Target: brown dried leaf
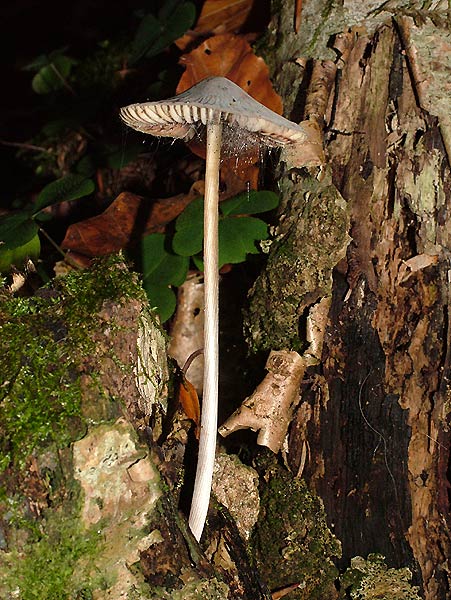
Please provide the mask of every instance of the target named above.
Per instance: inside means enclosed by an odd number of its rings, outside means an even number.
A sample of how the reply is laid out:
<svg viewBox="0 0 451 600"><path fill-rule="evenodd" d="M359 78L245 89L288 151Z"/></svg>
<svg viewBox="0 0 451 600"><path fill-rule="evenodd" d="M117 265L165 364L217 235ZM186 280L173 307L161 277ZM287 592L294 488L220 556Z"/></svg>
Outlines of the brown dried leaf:
<svg viewBox="0 0 451 600"><path fill-rule="evenodd" d="M208 76L222 76L226 77L238 85L255 99L278 114L282 114L282 100L273 88L269 76L269 69L262 58L256 56L248 42L242 37L231 34L221 34L209 38L191 52L181 57L180 62L186 69L180 80L177 89L177 95Z"/></svg>
<svg viewBox="0 0 451 600"><path fill-rule="evenodd" d="M297 34L298 32L301 24L302 6L302 0L296 0L295 4L295 8L294 29Z"/></svg>
<svg viewBox="0 0 451 600"><path fill-rule="evenodd" d="M199 195L194 186L187 195L183 194L162 200L158 200L151 204L141 197L128 192L121 193L104 212L96 216L70 226L61 245L65 249L91 257L106 255L120 250L137 241L136 236L164 230L165 225L177 217L192 200ZM138 222L138 230L135 228Z"/></svg>
<svg viewBox="0 0 451 600"><path fill-rule="evenodd" d="M203 6L197 23L193 31L186 34L175 43L182 51L195 39L200 35L209 34L233 33L238 31L246 21L253 5L253 0L235 0L231 3L230 0L206 0Z"/></svg>
<svg viewBox="0 0 451 600"><path fill-rule="evenodd" d="M197 439L199 439L200 427L200 404L196 390L192 384L184 377L182 377L178 390L178 400L186 416L195 423L195 435Z"/></svg>
<svg viewBox="0 0 451 600"><path fill-rule="evenodd" d="M143 203L143 199L133 194L125 192L118 196L108 208L101 214L70 226L62 243L62 247L89 256L98 256L108 254L124 248L130 240L130 236L139 211Z"/></svg>
<svg viewBox="0 0 451 600"><path fill-rule="evenodd" d="M269 76L269 70L263 59L256 56L248 42L242 37L231 34L224 34L214 36L206 40L191 52L181 57L180 63L185 65L186 69L177 87L177 93L181 93L205 78L211 76L222 76L226 77L238 85L258 101L278 114L282 114L282 102L280 97L273 88ZM223 160L222 169L222 179L226 186L228 195L242 191L248 181L251 189L256 189L258 178L258 165L260 159L258 149L254 148L246 153L243 149L243 158L239 160L235 157ZM194 139L189 145L190 149L197 155L205 159L205 147Z"/></svg>

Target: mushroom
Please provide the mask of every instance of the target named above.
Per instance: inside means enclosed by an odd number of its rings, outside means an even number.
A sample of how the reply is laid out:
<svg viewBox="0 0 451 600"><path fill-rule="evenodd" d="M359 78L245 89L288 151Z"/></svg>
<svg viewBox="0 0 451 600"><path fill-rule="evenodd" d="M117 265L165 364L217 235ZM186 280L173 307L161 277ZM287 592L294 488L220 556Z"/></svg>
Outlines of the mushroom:
<svg viewBox="0 0 451 600"><path fill-rule="evenodd" d="M201 426L198 460L189 523L191 530L198 541L201 537L208 509L216 446L218 394L218 311L219 300L218 245L218 213L219 175L223 126L246 131L246 137L265 146L276 147L306 140L307 134L306 129L273 112L255 100L234 83L224 77L209 77L180 94L167 100L133 104L121 109L120 116L125 123L136 130L156 136L173 137L190 140L202 126L206 126L206 158L204 212L204 284L205 306L204 349L205 362Z"/></svg>

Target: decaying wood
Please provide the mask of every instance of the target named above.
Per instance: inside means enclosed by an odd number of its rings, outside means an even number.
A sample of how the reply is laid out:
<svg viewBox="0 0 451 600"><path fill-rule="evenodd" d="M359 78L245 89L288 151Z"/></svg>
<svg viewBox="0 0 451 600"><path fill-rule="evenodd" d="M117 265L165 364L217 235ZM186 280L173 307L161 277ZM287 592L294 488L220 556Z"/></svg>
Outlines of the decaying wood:
<svg viewBox="0 0 451 600"><path fill-rule="evenodd" d="M266 364L268 374L252 394L242 404L240 408L227 419L219 429L219 433L225 437L237 430L244 429L251 429L259 432L257 443L266 446L276 453L281 449L295 407L299 400L299 387L306 368L306 360L294 351L271 351Z"/></svg>
<svg viewBox="0 0 451 600"><path fill-rule="evenodd" d="M268 374L256 389L226 421L219 429L219 433L225 437L237 430L248 429L259 432L257 443L266 446L276 453L282 448L294 412L299 402L299 387L307 367L318 364L322 353L326 323L331 301L330 297L324 297L309 309L306 324L306 339L308 347L302 356L294 351L272 351L269 355L266 365Z"/></svg>
<svg viewBox="0 0 451 600"><path fill-rule="evenodd" d="M171 330L171 339L169 345L169 354L176 359L181 369L187 361L196 351L203 348L204 306L204 288L202 277L197 274L191 274L178 290L177 301L177 308ZM199 354L191 363L185 374L187 378L195 388L198 394L202 395L204 362L203 354Z"/></svg>
<svg viewBox="0 0 451 600"><path fill-rule="evenodd" d="M105 272L112 291L126 285L130 296L109 297L101 301L89 322L89 352L79 341L79 337L72 338L68 320L72 310L80 310L73 282L68 297L62 290L43 290L32 319L20 321L21 327L31 327L45 349L51 336L58 335L58 346L67 362L68 380L60 381L50 396L52 402L63 401L67 386L80 380L81 412L68 420L62 443L43 440L24 465L12 463L0 474L0 483L5 494L0 501L0 529L2 536L0 555L0 594L2 598L27 597L36 592L43 598L55 597L55 590L65 582L61 597L91 596L100 600L125 598L162 600L176 597L214 599L235 597L232 588L242 590L238 597L248 600L261 600L267 596L247 558L243 544L235 525L234 533L225 533L232 560L225 567L219 554L210 562L202 552L189 530L186 518L178 512L175 499L161 475L161 450L153 442L160 432L167 405L168 375L166 341L157 320L150 312L140 286L133 287L133 276L119 260L76 275L81 294L85 288L95 290ZM25 390L35 374L24 345L21 364L27 365L21 380ZM45 573L35 572L35 561L40 565L45 564ZM52 371L54 365L50 361L40 368ZM17 413L17 428L26 426ZM97 304L89 297L87 311ZM12 340L12 345L20 350L20 341ZM0 407L2 411L8 400L5 396ZM86 324L76 322L82 331ZM28 410L34 410L32 400Z"/></svg>
<svg viewBox="0 0 451 600"><path fill-rule="evenodd" d="M258 487L259 479L257 472L252 468L241 463L237 456L233 456L222 453L218 453L215 460L215 465L213 478L212 491L218 501L229 510L243 539L248 540L258 517L260 507L260 503Z"/></svg>
<svg viewBox="0 0 451 600"><path fill-rule="evenodd" d="M297 37L289 35L279 47L275 42L271 56L275 78L290 111L297 111L300 77L311 96L297 117L304 120L309 112L324 118L326 155L332 172L331 183L348 203L351 241L344 260L326 266L334 271L331 307L327 317L326 334L320 368L311 367L290 432L288 460L294 472L302 471L324 500L330 522L343 545L343 567L353 556L381 552L390 566L409 567L426 600L447 599L451 585L451 549L449 484L450 429L449 388L451 360L449 319L450 185L450 37L444 3L433 3L431 13L411 7L402 14L398 2L374 3L373 9L353 1L314 18L315 2L304 2L302 24ZM298 228L298 272L308 271L302 282L284 281L280 268L288 253L282 237L275 240L265 273L252 289L248 336L254 348L263 349L269 340L284 344L282 317L275 319L276 295L285 317L285 343L296 344L291 310L297 308L298 340L305 340L304 314L326 291L312 284L323 266L313 246L304 254L308 242ZM278 232L283 237L299 213L310 224L310 215L298 200L307 181L291 172L282 177L282 219ZM294 5L293 1L274 18L274 30L285 29ZM332 234L341 229L315 207L317 220ZM331 60L329 73L335 75L332 84L323 85L318 70ZM288 305L284 297L296 298ZM339 27L342 17L347 27Z"/></svg>

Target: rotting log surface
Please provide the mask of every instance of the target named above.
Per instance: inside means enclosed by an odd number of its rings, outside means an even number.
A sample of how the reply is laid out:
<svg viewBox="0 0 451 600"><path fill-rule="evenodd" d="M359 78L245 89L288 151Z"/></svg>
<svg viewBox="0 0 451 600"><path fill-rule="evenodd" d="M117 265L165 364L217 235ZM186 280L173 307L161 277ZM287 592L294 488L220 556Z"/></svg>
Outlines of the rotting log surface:
<svg viewBox="0 0 451 600"><path fill-rule="evenodd" d="M323 499L330 524L343 545L342 567L354 556L380 551L392 567L409 567L426 600L448 599L451 586L451 555L449 477L450 434L449 429L450 329L449 266L451 225L449 219L450 194L449 125L444 106L449 106L450 39L445 20L435 13L391 18L351 29L332 29L333 12L321 14L322 24L315 45L292 33L282 41L276 32L291 30L287 15L293 16L294 2L276 16L271 34L276 41L272 58L275 73L292 118L305 119L318 103L311 100L315 90L323 94L326 154L333 184L349 205L352 239L345 258L334 269L331 304L321 365L312 369L303 386L301 402L291 430L289 461L294 472L300 470ZM292 213L293 183L298 186L298 197L305 195L304 174L292 170L282 179L284 226L300 217ZM259 286L273 277L269 270L256 284L251 294L248 327L252 326L253 307L259 307L259 323L275 322L272 312L267 321L263 304L258 302ZM283 336L279 328L275 333L276 346L271 346L271 324L266 331L250 338L256 347L281 347ZM295 303L304 310L322 295L300 285ZM276 306L282 290L269 286L265 288L266 306ZM293 313L288 313L286 335L287 347L293 346ZM303 9L313 31L312 2L306 2ZM326 29L334 32L326 49L320 39ZM302 312L298 312L300 346L302 342ZM278 270L274 253L267 268ZM305 89L308 99L299 103Z"/></svg>
<svg viewBox="0 0 451 600"><path fill-rule="evenodd" d="M44 600L76 598L156 600L222 600L229 598L260 600L268 597L243 550L237 554L230 536L228 550L237 557L222 568L219 560L207 560L189 530L185 517L178 511L174 494L160 475L162 452L149 438L149 429L158 435L167 402L168 378L166 339L151 312L136 276L128 271L121 258L108 257L84 272L72 272L30 299L12 298L3 290L0 296L0 324L2 353L2 393L0 399L0 491L0 598L30 600L38 596Z"/></svg>

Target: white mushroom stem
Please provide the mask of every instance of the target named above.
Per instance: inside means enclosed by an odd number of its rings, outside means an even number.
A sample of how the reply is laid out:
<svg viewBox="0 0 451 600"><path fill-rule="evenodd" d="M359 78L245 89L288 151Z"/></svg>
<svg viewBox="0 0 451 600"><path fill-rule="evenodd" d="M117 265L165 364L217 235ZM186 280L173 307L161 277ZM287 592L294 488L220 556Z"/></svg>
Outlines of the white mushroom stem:
<svg viewBox="0 0 451 600"><path fill-rule="evenodd" d="M206 520L210 498L216 446L218 402L219 356L218 340L219 318L219 284L218 261L218 215L220 153L222 133L221 113L209 109L207 124L206 163L204 209L204 284L205 306L204 341L204 354L205 360L200 434L198 460L189 523L192 532L196 539L200 540Z"/></svg>

